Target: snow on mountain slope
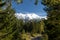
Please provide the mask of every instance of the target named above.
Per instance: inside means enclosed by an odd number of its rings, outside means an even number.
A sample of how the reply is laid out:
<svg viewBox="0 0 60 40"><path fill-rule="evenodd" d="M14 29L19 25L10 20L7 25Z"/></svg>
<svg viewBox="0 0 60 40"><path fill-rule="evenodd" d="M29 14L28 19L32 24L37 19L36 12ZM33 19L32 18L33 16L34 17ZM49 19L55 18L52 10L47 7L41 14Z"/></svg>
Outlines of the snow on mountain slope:
<svg viewBox="0 0 60 40"><path fill-rule="evenodd" d="M47 19L46 16L38 16L37 14L33 13L29 13L25 14L21 13L16 13L15 16L19 19L24 19L25 21L25 19L29 20L36 19L43 19L41 18Z"/></svg>

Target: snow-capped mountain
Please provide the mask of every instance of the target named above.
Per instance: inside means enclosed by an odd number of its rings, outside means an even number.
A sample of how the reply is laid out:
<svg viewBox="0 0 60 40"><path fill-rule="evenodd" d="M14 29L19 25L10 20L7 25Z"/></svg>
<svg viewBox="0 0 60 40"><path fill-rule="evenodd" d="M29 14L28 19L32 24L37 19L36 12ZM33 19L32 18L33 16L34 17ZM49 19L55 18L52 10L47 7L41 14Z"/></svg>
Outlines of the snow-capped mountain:
<svg viewBox="0 0 60 40"><path fill-rule="evenodd" d="M25 14L20 13L16 13L15 16L19 19L29 20L33 20L34 18L34 20L39 19L43 19L41 18L47 19L46 16L40 16L34 13L30 13L29 15L29 13Z"/></svg>

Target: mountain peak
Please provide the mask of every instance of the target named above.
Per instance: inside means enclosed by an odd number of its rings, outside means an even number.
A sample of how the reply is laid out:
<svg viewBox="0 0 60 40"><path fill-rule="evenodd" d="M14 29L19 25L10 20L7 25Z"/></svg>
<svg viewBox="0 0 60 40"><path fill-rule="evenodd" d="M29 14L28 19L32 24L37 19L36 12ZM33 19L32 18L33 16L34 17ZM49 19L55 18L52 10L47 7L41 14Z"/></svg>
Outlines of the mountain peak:
<svg viewBox="0 0 60 40"><path fill-rule="evenodd" d="M19 19L29 20L33 20L34 18L34 20L39 19L43 19L41 18L47 19L46 16L40 16L34 13L29 13L31 14L27 13L26 14L20 13L16 13L15 16Z"/></svg>

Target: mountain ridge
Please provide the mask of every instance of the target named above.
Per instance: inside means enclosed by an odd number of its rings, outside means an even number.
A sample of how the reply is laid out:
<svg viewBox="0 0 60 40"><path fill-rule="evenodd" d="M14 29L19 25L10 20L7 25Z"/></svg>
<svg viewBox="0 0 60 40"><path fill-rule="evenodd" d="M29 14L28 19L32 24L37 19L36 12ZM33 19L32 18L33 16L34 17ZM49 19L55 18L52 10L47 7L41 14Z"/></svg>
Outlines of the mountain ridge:
<svg viewBox="0 0 60 40"><path fill-rule="evenodd" d="M18 19L29 20L33 20L34 19L35 20L40 19L44 18L42 19L47 19L47 17L45 16L40 16L34 13L28 14L30 13L24 14L20 13L16 13L15 15Z"/></svg>

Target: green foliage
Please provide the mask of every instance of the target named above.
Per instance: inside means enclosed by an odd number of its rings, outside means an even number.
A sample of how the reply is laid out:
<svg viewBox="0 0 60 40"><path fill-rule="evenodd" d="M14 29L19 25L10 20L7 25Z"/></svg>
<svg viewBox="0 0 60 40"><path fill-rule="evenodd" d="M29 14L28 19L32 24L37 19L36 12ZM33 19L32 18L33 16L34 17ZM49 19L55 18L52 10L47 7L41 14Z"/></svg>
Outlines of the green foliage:
<svg viewBox="0 0 60 40"><path fill-rule="evenodd" d="M25 32L23 33L28 33L26 32L31 33L40 33L44 32L44 21L43 20L38 22L36 22L32 20L33 21L24 22L21 20L19 20L17 24L19 24L16 26L19 26L20 33Z"/></svg>
<svg viewBox="0 0 60 40"><path fill-rule="evenodd" d="M39 4L38 3L38 0L35 0L35 5Z"/></svg>
<svg viewBox="0 0 60 40"><path fill-rule="evenodd" d="M55 4L60 4L60 0L48 0L50 1L46 0L42 0L42 4L43 4L49 7L52 6L57 5Z"/></svg>
<svg viewBox="0 0 60 40"><path fill-rule="evenodd" d="M18 4L21 3L23 3L23 0L15 0Z"/></svg>
<svg viewBox="0 0 60 40"><path fill-rule="evenodd" d="M11 9L8 14L8 12L4 13L0 13L0 40L11 40L13 36L13 33L14 35L16 31L17 33L16 26L16 22L14 14L13 16L14 13Z"/></svg>
<svg viewBox="0 0 60 40"><path fill-rule="evenodd" d="M44 33L45 31L44 31L45 30L44 27L45 27L44 21L42 20L37 22L32 20L27 22L24 22L22 20L18 19L19 21L18 21L18 25L20 28L19 29L20 31L19 32L20 32L20 38L21 40L26 39L27 40L27 39L32 39L30 37L37 37L37 36L41 36L42 38L47 40L48 38L47 38L48 36L46 36L46 34ZM28 34L26 35L26 34ZM42 36L41 35L42 35ZM28 38L29 37L29 38Z"/></svg>
<svg viewBox="0 0 60 40"><path fill-rule="evenodd" d="M23 20L20 20L15 17L15 11L11 8L11 2L12 2L12 0L0 0L0 40L21 40L21 33L25 34L24 33L41 33L44 32L44 22L43 21L36 22L32 20L32 21L29 21L29 22L23 22ZM16 1L17 3L20 3L23 2L23 0L13 0ZM38 0L36 0L35 5L37 5L38 2ZM8 3L6 4L6 3ZM7 4L9 4L7 5Z"/></svg>
<svg viewBox="0 0 60 40"><path fill-rule="evenodd" d="M11 8L11 5L7 6L6 9L4 9L2 8L6 6L3 5L6 5L4 4L8 2L4 1L4 2L1 0L0 3L0 40L17 40L18 38L17 39L18 35L18 28L16 24L17 23L16 18L14 13L16 12Z"/></svg>
<svg viewBox="0 0 60 40"><path fill-rule="evenodd" d="M48 18L47 16L48 20L46 22L45 20L46 27L46 31L48 35L49 39L50 40L60 40L60 31L59 33L60 29L60 7L59 9L60 5L60 0L42 0L42 4L44 4L46 6L45 11L47 11L48 16L47 14Z"/></svg>

